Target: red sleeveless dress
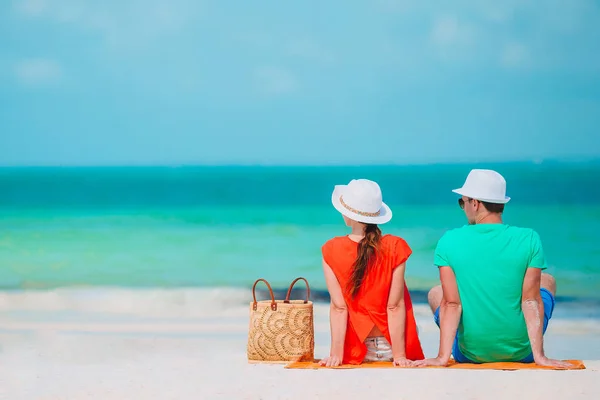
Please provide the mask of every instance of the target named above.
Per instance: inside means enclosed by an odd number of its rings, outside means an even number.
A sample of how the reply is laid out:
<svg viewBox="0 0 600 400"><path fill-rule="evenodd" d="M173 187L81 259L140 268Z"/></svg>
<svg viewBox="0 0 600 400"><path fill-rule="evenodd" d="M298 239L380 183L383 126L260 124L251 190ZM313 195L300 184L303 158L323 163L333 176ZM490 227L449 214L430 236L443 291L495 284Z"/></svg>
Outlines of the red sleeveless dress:
<svg viewBox="0 0 600 400"><path fill-rule="evenodd" d="M378 327L388 341L392 344L389 332L387 316L387 303L392 280L393 269L408 259L412 252L409 246L402 238L391 235L385 235L381 239L375 262L370 267L357 296L353 299L346 288L351 277L353 266L357 256L358 244L346 236L333 238L323 245L322 252L325 262L331 267L341 286L348 311L348 323L345 338L343 364L361 364L367 352L364 342L374 326ZM418 335L410 295L406 284L404 290L404 297L406 310L405 341L406 358L412 360L422 360L424 356Z"/></svg>

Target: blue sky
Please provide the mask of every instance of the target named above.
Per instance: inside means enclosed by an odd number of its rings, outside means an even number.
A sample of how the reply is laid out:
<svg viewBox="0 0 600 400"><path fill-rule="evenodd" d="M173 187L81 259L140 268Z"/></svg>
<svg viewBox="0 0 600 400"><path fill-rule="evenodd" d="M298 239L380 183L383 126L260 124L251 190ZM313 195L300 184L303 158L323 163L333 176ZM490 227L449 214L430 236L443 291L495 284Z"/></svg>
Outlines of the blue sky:
<svg viewBox="0 0 600 400"><path fill-rule="evenodd" d="M102 1L47 0L9 0L0 2L0 165L211 164L327 164L414 163L600 157L600 2L590 0L548 1L453 1L451 6L429 0L317 1L140 0Z"/></svg>

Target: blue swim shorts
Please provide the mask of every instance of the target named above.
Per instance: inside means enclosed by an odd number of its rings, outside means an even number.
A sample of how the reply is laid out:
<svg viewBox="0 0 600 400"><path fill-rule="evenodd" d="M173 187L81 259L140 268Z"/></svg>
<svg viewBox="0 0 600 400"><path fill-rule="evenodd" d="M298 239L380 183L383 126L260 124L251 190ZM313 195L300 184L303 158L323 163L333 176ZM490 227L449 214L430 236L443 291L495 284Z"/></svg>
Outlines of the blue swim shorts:
<svg viewBox="0 0 600 400"><path fill-rule="evenodd" d="M542 287L540 291L542 300L544 307L544 319L543 332L545 333L547 329L549 321L552 316L555 304L555 297L546 289ZM453 344L452 354L456 362L463 363L477 363L464 356L460 350L458 343L458 331ZM439 328L440 322L440 308L438 307L434 314L434 320ZM532 353L524 359L519 362L530 363L534 361Z"/></svg>

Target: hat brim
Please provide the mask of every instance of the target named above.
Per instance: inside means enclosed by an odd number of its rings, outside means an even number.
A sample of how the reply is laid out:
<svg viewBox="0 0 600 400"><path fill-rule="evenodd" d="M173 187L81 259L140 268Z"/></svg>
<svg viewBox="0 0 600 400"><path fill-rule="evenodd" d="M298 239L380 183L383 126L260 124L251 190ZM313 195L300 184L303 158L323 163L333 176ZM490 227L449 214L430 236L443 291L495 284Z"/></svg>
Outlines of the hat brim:
<svg viewBox="0 0 600 400"><path fill-rule="evenodd" d="M509 202L510 201L510 197L506 196L502 199L497 199L483 198L467 191L462 188L458 188L460 189L455 189L451 191L454 192L454 193L474 199L480 201L497 204L505 204Z"/></svg>
<svg viewBox="0 0 600 400"><path fill-rule="evenodd" d="M343 215L355 221L368 224L384 224L388 222L392 219L392 211L386 204L382 202L382 206L379 211L379 215L374 217L361 215L353 212L342 205L339 198L342 196L347 185L337 185L334 189L331 200L334 207Z"/></svg>

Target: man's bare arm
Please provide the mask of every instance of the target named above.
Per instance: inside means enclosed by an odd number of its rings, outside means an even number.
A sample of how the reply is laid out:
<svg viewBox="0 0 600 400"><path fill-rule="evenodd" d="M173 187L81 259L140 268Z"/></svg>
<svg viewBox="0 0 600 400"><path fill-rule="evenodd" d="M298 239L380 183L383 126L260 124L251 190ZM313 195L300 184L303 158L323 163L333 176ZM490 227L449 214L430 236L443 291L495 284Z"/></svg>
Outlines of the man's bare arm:
<svg viewBox="0 0 600 400"><path fill-rule="evenodd" d="M438 356L434 359L428 359L414 362L416 366L421 366L433 365L438 366L447 366L452 352L452 348L462 313L462 308L455 275L451 267L446 266L439 268L443 294L442 301L440 307L440 342Z"/></svg>
<svg viewBox="0 0 600 400"><path fill-rule="evenodd" d="M440 267L440 276L443 292L443 298L440 307L440 344L438 357L447 364L452 353L452 348L462 313L462 307L459 294L455 276L453 270L449 267Z"/></svg>
<svg viewBox="0 0 600 400"><path fill-rule="evenodd" d="M541 269L537 268L528 268L525 275L522 291L522 309L526 324L531 347L535 363L544 366L551 366L557 368L568 368L572 364L556 360L548 359L545 355L543 344L543 336L544 310L540 292L541 278Z"/></svg>

